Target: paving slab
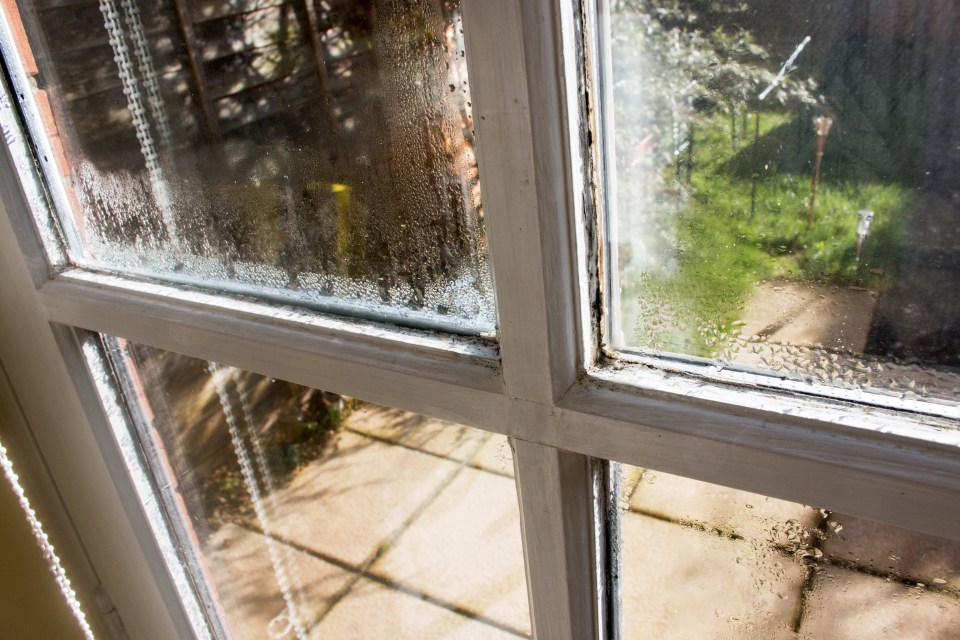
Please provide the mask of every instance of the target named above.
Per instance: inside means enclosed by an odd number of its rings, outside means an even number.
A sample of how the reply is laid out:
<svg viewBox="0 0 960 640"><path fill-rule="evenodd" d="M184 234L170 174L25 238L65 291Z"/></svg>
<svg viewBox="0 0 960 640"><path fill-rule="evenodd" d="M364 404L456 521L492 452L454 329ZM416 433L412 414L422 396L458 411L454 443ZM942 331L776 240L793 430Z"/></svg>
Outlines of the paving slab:
<svg viewBox="0 0 960 640"><path fill-rule="evenodd" d="M370 571L421 592L498 622L519 632L530 634L530 625L517 494L514 482L510 479L467 467L373 565Z"/></svg>
<svg viewBox="0 0 960 640"><path fill-rule="evenodd" d="M881 573L899 576L924 583L935 588L943 588L960 593L960 542L945 539L852 516L837 513L830 516L829 521L841 529L826 540L823 549L824 553Z"/></svg>
<svg viewBox="0 0 960 640"><path fill-rule="evenodd" d="M619 505L621 509L628 509L630 501L636 491L644 473L646 470L642 468L624 464L620 464L620 492Z"/></svg>
<svg viewBox="0 0 960 640"><path fill-rule="evenodd" d="M956 640L960 626L960 601L952 597L834 566L823 566L818 572L812 592L808 595L805 613L800 629L800 638L807 640L841 639L846 640L876 640L882 638L937 640Z"/></svg>
<svg viewBox="0 0 960 640"><path fill-rule="evenodd" d="M262 535L232 524L227 524L218 529L207 540L202 549L213 584L219 595L219 602L225 614L232 637L242 640L259 640L270 637L271 621L286 612L286 605L271 562L265 539ZM300 613L304 624L309 624L320 617L332 604L332 597L351 582L352 574L326 562L286 547L279 547L284 569L293 585L301 585L302 589L293 591L301 604ZM284 621L276 621L273 628L285 627Z"/></svg>
<svg viewBox="0 0 960 640"><path fill-rule="evenodd" d="M820 515L819 511L799 504L655 471L646 471L629 501L631 509L671 520L699 525L709 529L716 529L724 533L735 533L745 538L774 541L779 544L799 546L809 542L814 535Z"/></svg>
<svg viewBox="0 0 960 640"><path fill-rule="evenodd" d="M459 614L446 608L363 578L352 589L309 634L311 640L365 640L376 639L409 640L516 640L518 636L480 621Z"/></svg>
<svg viewBox="0 0 960 640"><path fill-rule="evenodd" d="M342 425L346 428L364 433L377 438L444 457L462 461L473 454L487 436L487 433L480 430L399 410L361 402L347 417Z"/></svg>
<svg viewBox="0 0 960 640"><path fill-rule="evenodd" d="M834 350L861 353L866 343L872 315L878 296L876 292L862 289L846 288L822 284L775 281L761 284L756 289L744 312L743 336L765 335L771 341L776 343L814 347L821 346Z"/></svg>
<svg viewBox="0 0 960 640"><path fill-rule="evenodd" d="M272 531L300 546L354 566L359 566L374 556L382 543L429 497L438 490L459 467L459 463L401 447L389 445L349 432L340 432L335 451L305 467L286 485L275 491L280 512L272 524Z"/></svg>
<svg viewBox="0 0 960 640"><path fill-rule="evenodd" d="M805 577L805 568L759 541L736 540L625 511L621 521L622 549L622 596L624 637L686 639L731 638L794 639L793 626Z"/></svg>
<svg viewBox="0 0 960 640"><path fill-rule="evenodd" d="M470 462L472 465L488 471L514 477L514 470L512 452L507 437L499 434L491 434Z"/></svg>

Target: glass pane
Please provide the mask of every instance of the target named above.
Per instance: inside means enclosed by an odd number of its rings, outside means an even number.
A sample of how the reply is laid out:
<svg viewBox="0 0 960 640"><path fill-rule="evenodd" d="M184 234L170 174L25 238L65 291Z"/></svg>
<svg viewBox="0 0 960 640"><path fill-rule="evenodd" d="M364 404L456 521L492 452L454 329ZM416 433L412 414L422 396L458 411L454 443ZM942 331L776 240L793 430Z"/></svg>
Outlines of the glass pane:
<svg viewBox="0 0 960 640"><path fill-rule="evenodd" d="M393 1L181 0L34 0L21 9L37 65L37 96L73 211L60 213L76 261L82 265L381 318L469 333L492 331L494 320L459 2L444 0Z"/></svg>
<svg viewBox="0 0 960 640"><path fill-rule="evenodd" d="M604 126L613 156L608 172L613 298L612 342L619 348L708 359L719 365L893 394L954 400L960 387L960 242L960 70L960 2L786 0L735 2L611 0L604 36L609 50L610 116Z"/></svg>
<svg viewBox="0 0 960 640"><path fill-rule="evenodd" d="M675 638L802 639L953 638L960 623L960 543L850 516L658 472L624 466L620 471L620 493L622 624L625 638Z"/></svg>
<svg viewBox="0 0 960 640"><path fill-rule="evenodd" d="M107 339L111 357L125 384L128 406L140 408L140 442L155 448L152 466L176 519L184 521L187 540L211 597L217 601L232 638L528 638L530 629L518 507L509 445L503 437L142 346Z"/></svg>

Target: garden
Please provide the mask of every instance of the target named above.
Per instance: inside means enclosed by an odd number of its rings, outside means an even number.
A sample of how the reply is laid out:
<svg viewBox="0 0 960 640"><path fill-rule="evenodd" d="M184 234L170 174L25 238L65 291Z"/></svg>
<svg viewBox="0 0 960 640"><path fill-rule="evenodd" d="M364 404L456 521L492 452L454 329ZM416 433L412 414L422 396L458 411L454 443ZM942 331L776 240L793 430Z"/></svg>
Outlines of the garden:
<svg viewBox="0 0 960 640"><path fill-rule="evenodd" d="M623 340L627 346L708 358L730 356L738 343L750 304L765 283L787 283L810 287L822 295L825 287L872 291L875 298L897 286L903 255L908 252L917 191L928 186L923 169L925 95L922 86L908 86L881 66L886 57L895 56L902 65L906 45L882 34L850 43L864 23L845 15L846 33L826 27L848 8L809 7L818 20L790 28L774 8L750 6L759 3L625 0L612 6L612 66L616 192L616 246ZM801 36L808 28L816 37Z"/></svg>

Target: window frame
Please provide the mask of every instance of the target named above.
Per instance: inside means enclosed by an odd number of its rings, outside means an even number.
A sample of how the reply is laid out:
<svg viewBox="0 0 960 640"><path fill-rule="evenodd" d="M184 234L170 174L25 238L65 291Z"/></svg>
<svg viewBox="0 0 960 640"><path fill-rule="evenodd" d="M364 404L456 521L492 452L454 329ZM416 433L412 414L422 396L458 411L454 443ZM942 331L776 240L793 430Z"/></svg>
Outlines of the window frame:
<svg viewBox="0 0 960 640"><path fill-rule="evenodd" d="M749 389L730 382L673 373L623 361L602 350L601 313L597 304L600 216L592 209L591 123L590 86L582 84L591 50L580 37L592 0L463 0L462 6L485 214L498 313L498 341L442 335L259 303L68 267L36 230L35 215L45 193L57 201L53 153L41 148L38 174L16 116L27 130L42 127L6 12L0 42L12 88L0 110L7 140L0 158L0 270L0 359L27 424L15 428L19 441L32 442L55 491L44 492L46 502L65 511L72 526L67 549L82 548L89 564L78 587L90 613L116 611L130 637L204 637L185 609L125 454L110 425L116 417L84 359L78 330L98 332L509 436L513 446L534 638L611 637L602 514L603 486L595 459L614 460L960 539L960 432L955 421L775 389ZM104 614L93 622L103 635L116 634L117 621Z"/></svg>

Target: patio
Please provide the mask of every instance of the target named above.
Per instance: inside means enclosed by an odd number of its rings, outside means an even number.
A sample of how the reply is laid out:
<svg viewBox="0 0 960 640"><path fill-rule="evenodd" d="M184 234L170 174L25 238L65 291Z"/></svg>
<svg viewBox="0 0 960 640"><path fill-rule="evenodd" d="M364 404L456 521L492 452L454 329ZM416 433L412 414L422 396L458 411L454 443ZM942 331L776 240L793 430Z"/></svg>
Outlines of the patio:
<svg viewBox="0 0 960 640"><path fill-rule="evenodd" d="M347 418L320 458L301 468L287 484L275 490L276 513L267 526L275 535L282 569L291 585L302 584L299 612L309 638L522 638L530 635L518 512L510 451L504 437L362 403ZM960 622L960 544L813 508L650 471L623 470L622 522L623 552L622 595L625 638L953 638ZM202 548L232 632L239 638L262 638L266 629L283 638L285 605L260 521L252 517L219 527Z"/></svg>

